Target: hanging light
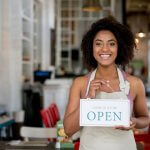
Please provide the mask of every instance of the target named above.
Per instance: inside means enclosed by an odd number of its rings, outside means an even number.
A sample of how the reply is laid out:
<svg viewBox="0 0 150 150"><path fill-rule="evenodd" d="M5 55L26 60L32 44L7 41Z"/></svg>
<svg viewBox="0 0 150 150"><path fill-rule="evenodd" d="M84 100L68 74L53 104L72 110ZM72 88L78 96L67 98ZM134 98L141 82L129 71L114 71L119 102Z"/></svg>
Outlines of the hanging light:
<svg viewBox="0 0 150 150"><path fill-rule="evenodd" d="M146 33L144 33L141 29L140 32L136 33L136 36L140 38L142 38L146 37Z"/></svg>
<svg viewBox="0 0 150 150"><path fill-rule="evenodd" d="M88 11L92 12L99 11L103 8L102 7L100 3L100 0L83 0L83 5L82 10L84 11Z"/></svg>

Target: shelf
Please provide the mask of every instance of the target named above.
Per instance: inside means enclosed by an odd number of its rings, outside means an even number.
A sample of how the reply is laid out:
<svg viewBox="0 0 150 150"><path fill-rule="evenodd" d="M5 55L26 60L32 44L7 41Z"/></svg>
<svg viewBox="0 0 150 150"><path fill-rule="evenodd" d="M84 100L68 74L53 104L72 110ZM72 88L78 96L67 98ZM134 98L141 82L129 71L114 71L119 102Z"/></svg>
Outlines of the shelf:
<svg viewBox="0 0 150 150"><path fill-rule="evenodd" d="M26 60L23 60L23 65L31 65L31 62Z"/></svg>
<svg viewBox="0 0 150 150"><path fill-rule="evenodd" d="M23 8L22 15L22 20L21 18L22 24L22 75L24 80L27 79L29 79L32 84L33 78L32 72L33 68L32 66L33 61L32 63L33 59L32 61L33 55L33 45L32 47L33 43L33 12L32 8L33 2L35 0L22 0L22 10Z"/></svg>
<svg viewBox="0 0 150 150"><path fill-rule="evenodd" d="M48 16L42 13L46 10L43 10L43 4L46 5L46 2L42 0L19 0L21 1L22 9L21 15L22 33L21 37L22 43L22 53L21 51L22 57L21 61L22 65L22 75L24 78L22 79L30 79L30 84L33 84L33 71L40 66L42 66L42 58L41 60L42 54L42 41L43 43L42 36L43 36L42 29L44 28L43 23L45 23L45 20L42 18L46 16L46 17ZM46 35L49 33L45 33Z"/></svg>
<svg viewBox="0 0 150 150"><path fill-rule="evenodd" d="M31 42L31 39L30 38L23 35L22 36L22 40L29 42Z"/></svg>
<svg viewBox="0 0 150 150"><path fill-rule="evenodd" d="M69 58L63 58L62 56L61 60L64 61L69 61Z"/></svg>
<svg viewBox="0 0 150 150"><path fill-rule="evenodd" d="M23 60L26 61L30 61L30 57L28 56L23 55Z"/></svg>
<svg viewBox="0 0 150 150"><path fill-rule="evenodd" d="M27 21L31 22L31 18L27 16L24 14L22 14L22 19L26 20Z"/></svg>
<svg viewBox="0 0 150 150"><path fill-rule="evenodd" d="M29 12L24 10L22 14L23 15L22 19L25 15L25 18L30 18Z"/></svg>

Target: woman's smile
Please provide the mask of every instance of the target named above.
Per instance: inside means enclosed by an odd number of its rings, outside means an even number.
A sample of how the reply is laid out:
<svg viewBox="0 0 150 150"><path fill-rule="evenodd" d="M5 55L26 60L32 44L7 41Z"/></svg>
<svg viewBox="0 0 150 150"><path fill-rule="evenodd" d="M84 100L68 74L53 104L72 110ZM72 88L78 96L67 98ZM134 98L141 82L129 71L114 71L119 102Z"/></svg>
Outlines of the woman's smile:
<svg viewBox="0 0 150 150"><path fill-rule="evenodd" d="M111 54L100 54L100 58L106 60L110 58L111 56Z"/></svg>
<svg viewBox="0 0 150 150"><path fill-rule="evenodd" d="M117 40L112 32L111 32L107 30L103 30L99 32L98 32L95 37L94 39L93 46L93 55L95 59L98 63L99 65L108 66L115 63L115 60L117 56L118 46Z"/></svg>

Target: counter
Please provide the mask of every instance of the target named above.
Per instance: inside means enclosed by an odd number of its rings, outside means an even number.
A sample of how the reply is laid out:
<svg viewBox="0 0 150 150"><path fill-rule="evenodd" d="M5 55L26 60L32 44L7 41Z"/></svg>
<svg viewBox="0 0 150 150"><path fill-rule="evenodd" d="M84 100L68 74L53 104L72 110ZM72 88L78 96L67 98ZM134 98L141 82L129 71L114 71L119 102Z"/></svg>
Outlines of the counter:
<svg viewBox="0 0 150 150"><path fill-rule="evenodd" d="M55 102L57 104L60 114L61 119L63 119L65 111L68 101L69 93L72 82L72 79L64 79L60 78L62 79L55 79L47 80L44 85L43 88L43 96L44 98L43 103L43 107L46 108L53 102Z"/></svg>

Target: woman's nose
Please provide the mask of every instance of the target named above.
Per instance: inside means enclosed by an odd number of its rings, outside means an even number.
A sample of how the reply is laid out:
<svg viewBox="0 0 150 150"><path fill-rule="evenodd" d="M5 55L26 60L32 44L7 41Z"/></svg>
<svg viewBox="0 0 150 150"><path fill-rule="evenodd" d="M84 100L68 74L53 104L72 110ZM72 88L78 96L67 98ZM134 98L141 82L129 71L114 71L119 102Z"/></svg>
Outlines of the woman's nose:
<svg viewBox="0 0 150 150"><path fill-rule="evenodd" d="M104 44L102 48L103 51L108 51L108 45L106 44Z"/></svg>

